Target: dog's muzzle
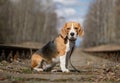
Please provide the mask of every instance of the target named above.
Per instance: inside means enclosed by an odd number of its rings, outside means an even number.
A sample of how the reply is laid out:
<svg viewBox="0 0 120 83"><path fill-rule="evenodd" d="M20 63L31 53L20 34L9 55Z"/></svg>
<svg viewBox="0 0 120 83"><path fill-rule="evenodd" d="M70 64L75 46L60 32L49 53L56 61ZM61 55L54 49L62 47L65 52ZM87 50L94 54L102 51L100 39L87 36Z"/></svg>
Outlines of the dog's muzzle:
<svg viewBox="0 0 120 83"><path fill-rule="evenodd" d="M75 41L77 37L75 33L73 32L71 32L68 37L69 40L74 41Z"/></svg>

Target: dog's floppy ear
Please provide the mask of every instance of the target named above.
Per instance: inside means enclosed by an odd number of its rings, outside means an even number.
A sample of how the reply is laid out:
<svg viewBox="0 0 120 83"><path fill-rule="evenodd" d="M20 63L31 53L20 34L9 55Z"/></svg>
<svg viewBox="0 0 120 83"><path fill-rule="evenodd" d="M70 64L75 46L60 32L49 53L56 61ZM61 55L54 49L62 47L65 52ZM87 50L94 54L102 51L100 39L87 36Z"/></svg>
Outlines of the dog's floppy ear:
<svg viewBox="0 0 120 83"><path fill-rule="evenodd" d="M63 25L65 26L61 29L60 34L63 38L66 38L67 37L67 33L65 28L66 26L66 24Z"/></svg>
<svg viewBox="0 0 120 83"><path fill-rule="evenodd" d="M78 34L81 38L84 34L84 32L83 27L82 29L79 23L78 25L79 27Z"/></svg>

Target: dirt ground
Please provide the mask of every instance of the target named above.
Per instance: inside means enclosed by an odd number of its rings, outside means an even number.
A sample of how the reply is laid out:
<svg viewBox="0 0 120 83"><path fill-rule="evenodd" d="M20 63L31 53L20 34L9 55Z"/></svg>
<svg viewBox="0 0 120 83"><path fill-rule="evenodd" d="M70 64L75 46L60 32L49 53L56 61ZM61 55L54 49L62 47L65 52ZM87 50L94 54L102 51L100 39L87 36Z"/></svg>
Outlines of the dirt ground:
<svg viewBox="0 0 120 83"><path fill-rule="evenodd" d="M112 61L107 60L99 57L93 56L90 54L84 53L80 51L77 49L72 56L72 60L73 64L76 68L80 70L80 73L76 72L65 73L59 72L35 72L31 71L30 66L30 59L21 60L20 62L15 62L9 63L5 61L0 62L0 83L74 83L72 82L77 83L120 83L120 63ZM60 69L57 65L55 68L59 70Z"/></svg>

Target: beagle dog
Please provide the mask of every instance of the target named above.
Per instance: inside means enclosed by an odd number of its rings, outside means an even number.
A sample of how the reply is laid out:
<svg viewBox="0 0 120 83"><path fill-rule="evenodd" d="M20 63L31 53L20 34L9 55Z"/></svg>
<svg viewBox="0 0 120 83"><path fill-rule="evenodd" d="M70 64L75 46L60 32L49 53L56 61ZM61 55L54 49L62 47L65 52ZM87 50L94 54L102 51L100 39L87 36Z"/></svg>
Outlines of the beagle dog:
<svg viewBox="0 0 120 83"><path fill-rule="evenodd" d="M61 30L58 36L59 37L57 37L52 41L49 42L44 46L40 49L38 50L32 55L31 60L31 67L33 70L40 71L48 71L52 70L53 67L58 63L60 63L60 67L63 73L64 72L70 72L68 68L67 69L67 64L66 60L67 56L67 52L71 51L72 47L76 46L75 45L75 42L78 36L82 37L84 34L84 32L80 24L76 22L68 22L66 23L65 23L63 28Z"/></svg>

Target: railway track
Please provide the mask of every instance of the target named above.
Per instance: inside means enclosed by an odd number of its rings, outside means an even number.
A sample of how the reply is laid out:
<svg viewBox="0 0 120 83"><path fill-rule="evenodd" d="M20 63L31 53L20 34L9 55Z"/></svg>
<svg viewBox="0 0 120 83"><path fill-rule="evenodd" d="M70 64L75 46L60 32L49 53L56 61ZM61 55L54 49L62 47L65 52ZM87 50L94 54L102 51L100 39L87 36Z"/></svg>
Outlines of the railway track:
<svg viewBox="0 0 120 83"><path fill-rule="evenodd" d="M30 58L32 53L38 49L41 48L37 45L26 45L28 46L24 45L12 45L0 44L0 61L1 61L5 60L9 62L16 61L20 59L23 59ZM112 45L114 44L110 45L111 44L107 45L103 45L95 47L93 47L81 50L84 52L92 54L94 56L100 57L106 59L112 60L118 62L120 62L120 46L118 45Z"/></svg>
<svg viewBox="0 0 120 83"><path fill-rule="evenodd" d="M38 47L34 48L36 47L27 46L19 45L10 45L0 44L0 61L1 61L5 60L9 62L16 61L20 59L30 58L31 54L38 49L40 49Z"/></svg>
<svg viewBox="0 0 120 83"><path fill-rule="evenodd" d="M88 48L83 50L84 52L92 54L94 56L96 56L102 58L111 60L116 62L120 62L120 45L109 44L107 45L103 45L95 47Z"/></svg>

